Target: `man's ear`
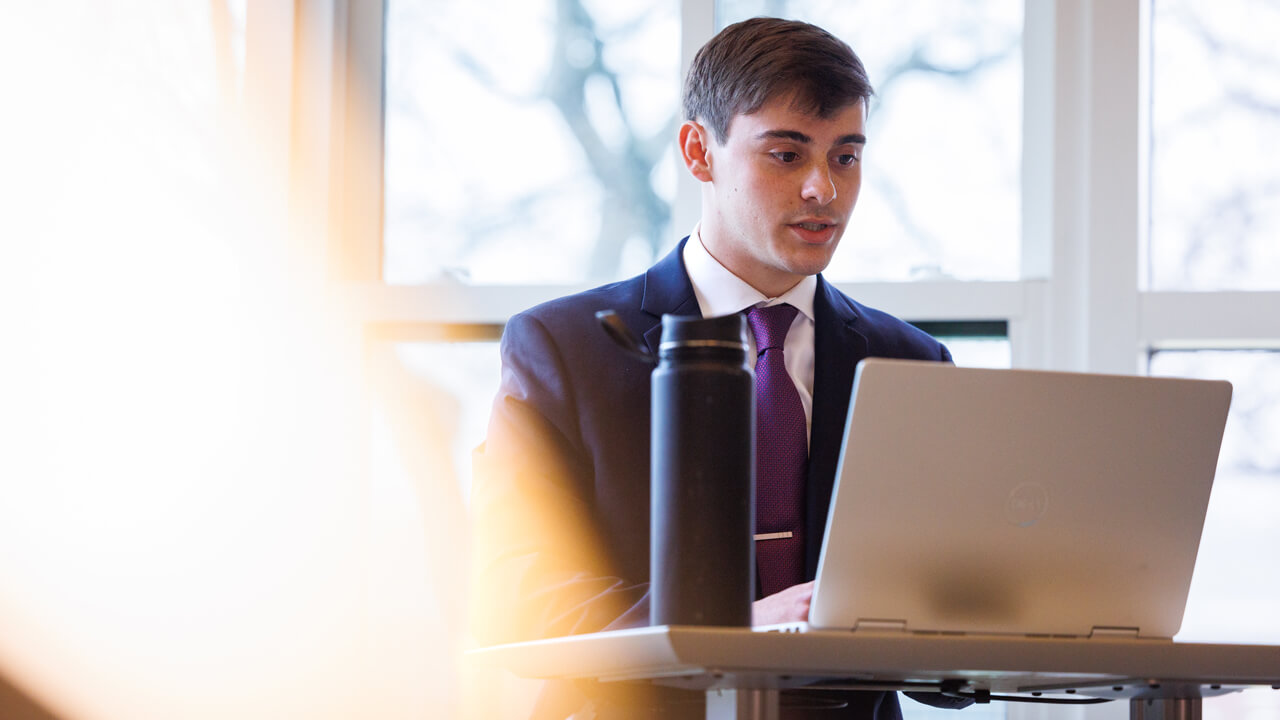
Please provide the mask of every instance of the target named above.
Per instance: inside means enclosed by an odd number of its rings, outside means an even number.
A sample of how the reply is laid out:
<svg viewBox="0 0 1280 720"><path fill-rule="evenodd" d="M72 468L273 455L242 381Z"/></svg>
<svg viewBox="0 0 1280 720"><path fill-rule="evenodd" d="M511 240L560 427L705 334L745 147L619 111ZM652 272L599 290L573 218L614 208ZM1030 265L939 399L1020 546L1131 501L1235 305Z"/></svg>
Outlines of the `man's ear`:
<svg viewBox="0 0 1280 720"><path fill-rule="evenodd" d="M696 121L686 121L680 126L678 139L684 162L693 176L701 182L712 182L711 163L711 138L707 129Z"/></svg>

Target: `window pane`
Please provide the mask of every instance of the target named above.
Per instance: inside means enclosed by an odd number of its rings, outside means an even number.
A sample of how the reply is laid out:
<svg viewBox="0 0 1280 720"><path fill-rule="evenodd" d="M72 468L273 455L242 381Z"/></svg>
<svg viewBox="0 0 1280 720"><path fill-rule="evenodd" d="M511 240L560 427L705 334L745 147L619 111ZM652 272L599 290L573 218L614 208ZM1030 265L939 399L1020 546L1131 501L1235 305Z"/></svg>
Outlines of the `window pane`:
<svg viewBox="0 0 1280 720"><path fill-rule="evenodd" d="M834 280L908 280L946 276L964 279L1013 279L1019 269L1022 64L1021 47L1023 12L1021 0L982 0L966 2L851 0L800 2L772 0L717 0L717 18L722 25L758 15L778 15L819 24L848 42L865 64L876 92L869 117L862 192L849 229L826 275Z"/></svg>
<svg viewBox="0 0 1280 720"><path fill-rule="evenodd" d="M471 450L482 441L489 409L499 378L497 342L385 342L375 344L370 360L375 389L370 443L371 477L368 508L371 564L368 569L370 620L367 630L370 643L379 654L397 657L387 681L397 707L405 709L408 717L461 717L460 707L481 698L464 696L463 667L457 652L468 640L465 621L468 529L466 510L470 482ZM518 716L494 711L493 717Z"/></svg>
<svg viewBox="0 0 1280 720"><path fill-rule="evenodd" d="M566 283L612 279L641 271L677 240L670 226L670 206L675 186L674 142L679 94L679 6L677 0L510 0L500 3L387 1L384 277L391 284L416 284L450 278L483 283Z"/></svg>
<svg viewBox="0 0 1280 720"><path fill-rule="evenodd" d="M938 337L938 340L944 343L952 354L955 364L960 367L1006 369L1012 367L1011 346L1007 338Z"/></svg>
<svg viewBox="0 0 1280 720"><path fill-rule="evenodd" d="M1280 621L1274 613L1275 598L1280 595L1280 575L1259 570L1256 559L1280 545L1280 526L1275 521L1275 508L1280 506L1280 387L1280 352L1258 351L1168 351L1155 353L1151 361L1151 375L1223 379L1233 382L1233 396L1211 501L1180 639L1280 642Z"/></svg>
<svg viewBox="0 0 1280 720"><path fill-rule="evenodd" d="M1153 13L1151 219L1151 281L1155 289L1280 289L1280 166L1274 160L1280 149L1280 45L1280 5L1252 0L1156 0Z"/></svg>
<svg viewBox="0 0 1280 720"><path fill-rule="evenodd" d="M1010 368L1012 364L1012 349L1008 337L1008 323L1004 321L912 321L913 325L934 337L948 348L956 365L962 367L995 368Z"/></svg>
<svg viewBox="0 0 1280 720"><path fill-rule="evenodd" d="M1259 564L1259 558L1268 557L1280 543L1280 526L1275 521L1274 509L1280 505L1280 382L1280 352L1254 351L1165 351L1152 355L1151 375L1230 380L1233 385L1232 403L1184 620L1178 639L1186 641L1228 641L1272 644L1280 642L1280 621L1274 613L1275 598L1280 594L1280 578ZM1204 703L1205 720L1280 716L1280 695L1264 688L1212 699Z"/></svg>
<svg viewBox="0 0 1280 720"><path fill-rule="evenodd" d="M405 392L414 394L422 402L387 405L388 431L394 432L397 424L408 423L425 428L420 444L430 444L429 454L435 458L432 469L438 478L448 478L464 498L469 492L471 469L471 452L484 440L491 406L500 381L500 364L498 342L407 342L394 344L393 357L383 374L398 373Z"/></svg>

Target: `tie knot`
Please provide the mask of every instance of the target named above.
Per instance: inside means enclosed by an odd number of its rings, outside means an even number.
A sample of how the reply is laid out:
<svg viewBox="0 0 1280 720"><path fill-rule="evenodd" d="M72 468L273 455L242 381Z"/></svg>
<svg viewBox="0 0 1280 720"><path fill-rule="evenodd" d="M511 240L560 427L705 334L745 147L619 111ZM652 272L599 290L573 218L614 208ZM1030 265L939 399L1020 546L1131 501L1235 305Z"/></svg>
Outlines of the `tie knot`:
<svg viewBox="0 0 1280 720"><path fill-rule="evenodd" d="M757 354L763 354L767 349L782 348L791 325L798 311L797 307L787 304L779 304L774 306L764 307L754 307L747 311L747 320L755 338Z"/></svg>

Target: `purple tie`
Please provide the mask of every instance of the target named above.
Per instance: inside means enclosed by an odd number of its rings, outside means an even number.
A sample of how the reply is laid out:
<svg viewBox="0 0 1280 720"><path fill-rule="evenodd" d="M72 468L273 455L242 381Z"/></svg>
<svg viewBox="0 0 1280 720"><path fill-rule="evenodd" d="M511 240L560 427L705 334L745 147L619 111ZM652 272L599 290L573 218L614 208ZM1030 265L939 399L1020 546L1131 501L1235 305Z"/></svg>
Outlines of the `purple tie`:
<svg viewBox="0 0 1280 720"><path fill-rule="evenodd" d="M798 311L793 305L781 304L748 310L747 319L755 338L758 357L756 364L757 428L756 535L774 535L755 541L758 571L762 593L766 596L804 581L804 493L808 451L806 419L797 389L786 369L783 355L785 338ZM779 537L789 532L791 537Z"/></svg>

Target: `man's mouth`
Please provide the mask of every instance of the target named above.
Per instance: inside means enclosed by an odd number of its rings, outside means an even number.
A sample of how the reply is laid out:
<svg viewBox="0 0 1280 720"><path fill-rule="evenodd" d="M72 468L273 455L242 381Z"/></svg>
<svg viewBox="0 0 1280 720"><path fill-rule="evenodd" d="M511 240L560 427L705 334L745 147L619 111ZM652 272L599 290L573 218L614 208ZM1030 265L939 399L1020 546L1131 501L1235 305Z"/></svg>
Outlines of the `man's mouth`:
<svg viewBox="0 0 1280 720"><path fill-rule="evenodd" d="M826 218L794 222L789 225L798 236L807 243L819 245L827 244L834 239L837 226L835 222L825 222Z"/></svg>

